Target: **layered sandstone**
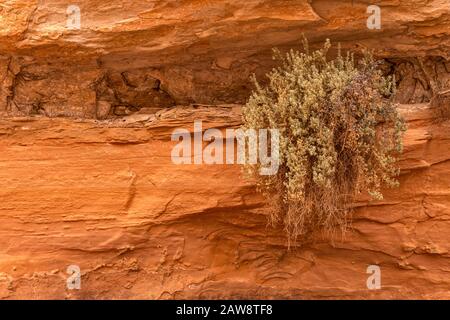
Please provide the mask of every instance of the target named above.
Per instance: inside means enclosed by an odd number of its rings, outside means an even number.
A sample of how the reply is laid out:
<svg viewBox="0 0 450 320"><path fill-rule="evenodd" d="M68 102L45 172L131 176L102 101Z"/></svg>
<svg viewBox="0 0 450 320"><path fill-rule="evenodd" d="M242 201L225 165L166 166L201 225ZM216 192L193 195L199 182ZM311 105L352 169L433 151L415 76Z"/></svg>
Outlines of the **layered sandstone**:
<svg viewBox="0 0 450 320"><path fill-rule="evenodd" d="M448 1L382 1L382 29L369 31L366 26L368 1L283 1L143 0L77 1L81 11L81 30L67 29L66 0L4 0L0 5L0 235L0 299L35 298L133 298L156 299L189 298L450 298L450 123L443 112L449 106L450 70L450 12ZM240 125L240 106L250 94L249 76L254 72L260 80L274 64L270 57L273 46L285 49L298 46L303 32L315 47L329 37L346 49L372 48L385 63L386 72L397 77L402 112L408 120L400 188L386 191L385 201L356 201L352 227L343 239L318 238L312 243L287 249L283 229L267 226L267 207L251 182L243 178L238 165L174 165L170 157L174 143L169 138L176 127L192 129L194 120L203 120L203 128L233 128ZM382 289L367 290L367 265L381 266ZM80 266L82 290L67 290L67 266Z"/></svg>
<svg viewBox="0 0 450 320"><path fill-rule="evenodd" d="M113 0L105 2L88 0L76 1L80 12L80 30L69 29L67 10L72 3L60 0L3 0L0 9L0 110L16 113L95 118L104 118L108 115L122 116L143 108L159 109L178 104L199 103L244 103L251 88L249 76L255 72L260 79L273 65L270 52L274 46L283 49L299 47L303 33L313 45L321 45L326 37L341 44L344 49L359 50L363 48L373 49L378 57L388 58L392 73L396 71L402 90L409 91L402 95L402 102L421 103L430 98L433 83L449 71L450 28L448 0L422 1L384 1L381 5L381 29L369 30L367 25L369 1L251 0L247 1L229 0ZM449 80L446 75L441 81L447 87Z"/></svg>
<svg viewBox="0 0 450 320"><path fill-rule="evenodd" d="M204 130L209 127L222 128L240 124L239 106L182 107L161 112L154 117L131 116L123 121L80 121L42 118L15 118L1 121L0 163L2 187L0 191L1 291L2 298L338 298L449 298L449 262L450 154L450 121L434 123L433 113L426 104L404 109L410 127L405 137L405 152L401 165L403 170L400 189L390 191L383 202L359 202L352 225L344 240L317 239L315 243L287 250L283 230L267 226L264 200L255 193L252 183L242 178L238 165L174 165L169 157L173 144L169 134L177 127L192 128L194 119L203 119ZM366 286L366 267L372 264L380 265L382 272L382 290L369 291ZM74 263L82 269L82 290L66 290L66 268Z"/></svg>

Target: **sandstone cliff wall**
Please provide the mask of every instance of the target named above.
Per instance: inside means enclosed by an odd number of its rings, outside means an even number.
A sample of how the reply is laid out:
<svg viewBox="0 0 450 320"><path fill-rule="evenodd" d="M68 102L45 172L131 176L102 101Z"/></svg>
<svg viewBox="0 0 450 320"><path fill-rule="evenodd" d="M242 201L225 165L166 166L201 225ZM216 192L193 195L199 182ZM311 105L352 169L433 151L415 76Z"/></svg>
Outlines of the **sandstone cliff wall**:
<svg viewBox="0 0 450 320"><path fill-rule="evenodd" d="M194 119L202 119L205 127L223 128L239 124L239 106L181 107L159 113L157 117L145 118L134 116L115 122L75 121L62 119L34 118L15 118L1 121L0 189L0 243L1 297L7 298L306 298L449 298L449 263L450 153L450 122L434 122L433 113L426 105L407 106L404 112L409 121L409 129L405 137L405 152L402 163L401 189L390 191L383 202L358 202L351 230L343 241L318 238L315 243L287 251L284 233L281 229L267 227L265 206L262 198L256 194L251 183L242 179L238 165L174 165L169 156L174 143L170 139L171 131L177 127L192 128ZM73 264L79 265L82 272L82 290L66 290L66 267ZM380 265L382 272L382 290L368 291L366 268L372 264Z"/></svg>
<svg viewBox="0 0 450 320"><path fill-rule="evenodd" d="M233 1L168 1L77 1L81 11L81 30L67 30L67 2L60 0L2 0L0 8L0 298L136 298L153 299L192 298L450 298L450 122L440 117L432 98L450 88L450 9L447 1L381 1L382 29L369 31L366 26L368 1ZM250 93L249 75L255 72L260 79L272 66L271 47L286 49L298 45L303 32L315 47L329 37L346 49L372 48L380 58L386 58L386 71L397 75L402 112L408 120L400 188L389 191L382 202L358 201L352 225L344 240L318 237L314 243L287 251L283 230L266 226L267 208L251 182L242 178L238 165L174 165L170 158L170 135L177 126L192 129L194 120L203 120L204 127L231 128L240 125L240 106ZM82 274L82 290L66 289L66 267L78 264ZM367 290L367 266L375 264L381 267L382 290Z"/></svg>

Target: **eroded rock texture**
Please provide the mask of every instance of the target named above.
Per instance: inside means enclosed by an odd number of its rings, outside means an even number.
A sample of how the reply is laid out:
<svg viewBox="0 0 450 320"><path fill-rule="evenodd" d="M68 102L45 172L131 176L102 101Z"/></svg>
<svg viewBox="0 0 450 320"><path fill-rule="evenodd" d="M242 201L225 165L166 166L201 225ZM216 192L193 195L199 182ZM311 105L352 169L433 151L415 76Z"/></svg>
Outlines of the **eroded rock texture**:
<svg viewBox="0 0 450 320"><path fill-rule="evenodd" d="M287 251L283 230L267 227L265 203L255 192L251 182L241 179L238 165L173 165L169 156L174 143L170 139L170 132L178 126L192 129L193 119L204 119L204 128L213 127L220 128L239 125L240 119L238 106L186 108L182 107L162 112L153 117L131 116L115 122L75 122L71 120L40 118L18 118L1 121L0 193L1 293L3 298L261 298L449 298L449 262L450 153L450 122L433 122L433 112L424 104L404 109L410 127L406 135L400 189L390 191L383 202L359 202L352 226L344 241L318 238L315 243ZM65 288L65 268L73 263L82 269L82 291L70 291ZM382 290L369 291L366 286L366 267L371 264L380 265L382 272Z"/></svg>
<svg viewBox="0 0 450 320"><path fill-rule="evenodd" d="M366 26L368 1L169 0L155 1L137 0L77 1L81 14L81 30L67 29L67 0L3 0L0 4L0 217L0 298L142 298L147 299L202 298L450 298L450 124L445 115L450 102L449 57L450 12L448 1L381 1L382 29L369 31ZM342 44L343 49L373 48L377 56L385 59L386 73L396 75L402 112L408 120L400 189L387 190L384 202L358 201L351 229L343 240L317 237L315 242L287 250L283 230L266 226L267 207L251 182L242 178L238 165L176 165L171 162L171 132L179 126L192 130L194 120L203 119L203 127L228 128L240 125L240 107L251 91L249 76L254 72L259 79L274 65L270 49L298 47L303 32L315 47L328 38ZM66 289L67 266L79 265L82 273L82 290ZM366 268L373 264L381 266L382 290L368 290Z"/></svg>
<svg viewBox="0 0 450 320"><path fill-rule="evenodd" d="M390 59L398 74L404 103L428 102L433 79L422 74L424 70L439 78L448 73L449 32L450 28L448 2L444 0L424 1L384 1L381 5L381 29L369 30L367 24L369 1L293 0L250 0L245 2L234 0L146 0L76 1L80 12L80 30L72 29L72 3L61 0L4 0L0 8L0 109L23 114L45 114L49 116L98 117L129 114L144 108L159 109L176 104L199 103L244 103L251 87L249 76L255 72L260 79L273 65L271 50L274 46L283 49L299 47L302 34L306 35L313 46L321 44L327 38L342 44L343 49L359 50L363 48L374 49L377 56Z"/></svg>

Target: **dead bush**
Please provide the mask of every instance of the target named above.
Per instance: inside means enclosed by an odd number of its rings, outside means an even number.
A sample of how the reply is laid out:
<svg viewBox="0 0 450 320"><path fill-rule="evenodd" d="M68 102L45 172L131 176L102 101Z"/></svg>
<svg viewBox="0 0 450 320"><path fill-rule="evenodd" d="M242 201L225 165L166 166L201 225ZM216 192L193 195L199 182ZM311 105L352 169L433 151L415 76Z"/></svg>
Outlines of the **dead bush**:
<svg viewBox="0 0 450 320"><path fill-rule="evenodd" d="M273 209L269 217L272 224L283 223L290 243L319 229L328 233L346 229L350 205L356 195L367 192L375 199L382 199L381 187L385 185L393 187L398 185L396 178L399 172L395 164L397 155L402 152L402 135L405 129L405 125L397 110L393 100L395 92L394 79L383 76L376 62L368 52L357 63L352 53L343 55L339 52L337 58L330 60L326 58L331 44L328 39L322 49L310 53L305 40L303 53L292 50L284 55L275 49L274 58L280 61L281 65L268 74L268 85L263 87L254 79L256 87L243 111L244 129L276 128L280 130L280 166L277 174L270 176L258 175L260 164L245 166L246 172L256 178L258 188L270 201Z"/></svg>

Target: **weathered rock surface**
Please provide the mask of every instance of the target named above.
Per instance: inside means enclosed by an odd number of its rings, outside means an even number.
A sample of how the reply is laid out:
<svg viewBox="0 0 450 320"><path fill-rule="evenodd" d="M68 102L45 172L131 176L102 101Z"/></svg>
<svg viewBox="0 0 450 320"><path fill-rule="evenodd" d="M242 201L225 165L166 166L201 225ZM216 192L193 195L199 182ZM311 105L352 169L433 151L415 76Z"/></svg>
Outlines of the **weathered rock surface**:
<svg viewBox="0 0 450 320"><path fill-rule="evenodd" d="M185 298L450 298L450 123L437 110L450 110L450 8L447 0L381 1L382 29L370 30L366 27L368 1L170 0L141 0L79 1L81 30L67 28L69 2L57 0L2 0L0 10L0 299L36 298L133 298L156 299ZM254 72L259 79L272 67L271 50L275 46L283 50L298 46L304 32L313 47L322 44L325 38L341 43L344 50L374 49L377 56L385 59L386 73L396 74L399 101L409 124L402 161L401 188L387 191L383 202L358 201L352 225L344 240L317 237L316 242L287 251L283 230L267 226L265 204L250 181L243 179L238 165L173 165L170 156L174 144L169 137L176 127L192 128L194 120L203 119L203 129L237 127L240 123L240 105L248 98L251 86L249 76ZM82 290L66 289L67 266L78 265L82 273ZM367 290L367 265L380 265L382 290ZM234 104L217 106L174 107L191 104Z"/></svg>
<svg viewBox="0 0 450 320"><path fill-rule="evenodd" d="M418 103L429 101L433 84L439 78L445 88L449 87L450 14L448 0L383 1L381 5L381 29L369 30L367 26L369 1L298 0L294 1L250 0L245 2L234 0L113 0L105 2L86 0L76 1L80 12L80 30L73 29L73 3L57 0L3 0L0 9L0 110L16 113L95 118L132 113L142 108L161 109L175 104L200 103L244 103L251 87L249 76L255 72L259 79L272 67L271 50L274 46L285 49L299 46L303 33L308 37L312 45L321 45L326 37L342 44L343 49L358 50L364 48L374 49L377 56L388 59L398 76L401 102Z"/></svg>
<svg viewBox="0 0 450 320"><path fill-rule="evenodd" d="M400 188L388 191L383 202L359 201L352 226L344 241L318 238L314 243L287 251L283 230L267 226L264 202L250 182L242 179L238 165L174 165L169 155L175 142L170 141L170 134L176 127L193 128L194 119L203 119L203 127L225 128L240 125L239 106L207 107L181 107L164 111L152 117L131 116L117 121L78 121L40 117L1 120L0 161L0 297L5 298L294 298L450 298L450 249L448 232L450 223L450 122L434 122L433 113L426 104L402 107L410 125L406 135ZM66 268L72 264L80 266L82 274L82 290L66 290ZM373 264L379 265L382 273L382 290L368 290L366 268Z"/></svg>

